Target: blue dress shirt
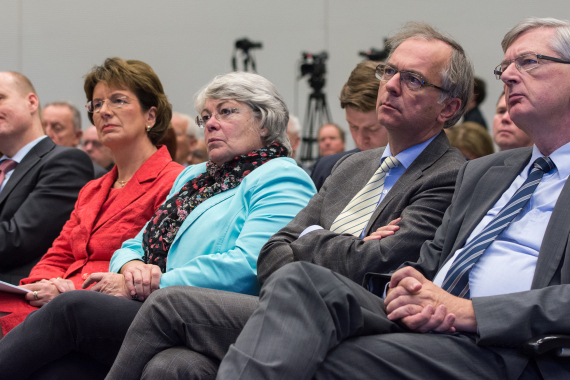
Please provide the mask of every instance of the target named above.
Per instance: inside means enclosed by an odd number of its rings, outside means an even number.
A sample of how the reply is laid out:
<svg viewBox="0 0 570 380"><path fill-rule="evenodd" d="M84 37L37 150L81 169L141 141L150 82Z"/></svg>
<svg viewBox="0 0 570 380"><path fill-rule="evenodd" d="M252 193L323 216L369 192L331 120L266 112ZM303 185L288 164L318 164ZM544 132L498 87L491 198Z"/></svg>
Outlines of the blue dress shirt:
<svg viewBox="0 0 570 380"><path fill-rule="evenodd" d="M570 172L570 142L558 149L549 156L556 166L554 170L544 175L542 179L529 201L517 216L486 250L472 269L469 276L470 293L472 298L526 291L530 290L542 241L553 209ZM466 241L466 245L483 230L486 226L506 204L527 178L532 163L538 158L544 156L534 145L532 156L529 162L497 202L487 213ZM434 280L434 284L441 286L446 274L456 257L464 248L456 251L453 257L440 270Z"/></svg>

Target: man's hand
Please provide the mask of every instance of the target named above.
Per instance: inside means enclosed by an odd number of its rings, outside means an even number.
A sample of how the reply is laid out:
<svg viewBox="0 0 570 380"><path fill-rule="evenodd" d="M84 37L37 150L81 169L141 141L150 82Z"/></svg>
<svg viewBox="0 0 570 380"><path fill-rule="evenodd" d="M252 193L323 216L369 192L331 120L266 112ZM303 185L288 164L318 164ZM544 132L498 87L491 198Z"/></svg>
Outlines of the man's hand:
<svg viewBox="0 0 570 380"><path fill-rule="evenodd" d="M95 282L96 284L90 290L111 295L122 298L131 299L131 296L127 288L124 277L122 274L107 272L100 273L94 273L88 276L84 283L82 284L82 288L85 289Z"/></svg>
<svg viewBox="0 0 570 380"><path fill-rule="evenodd" d="M124 276L127 288L131 296L137 296L140 301L144 301L151 293L159 288L161 276L161 270L157 265L149 264L145 264L141 261L137 260L133 260L123 265L121 272Z"/></svg>
<svg viewBox="0 0 570 380"><path fill-rule="evenodd" d="M421 273L411 267L407 267L394 272L389 285L390 289L385 300L386 309L390 320L399 320L412 330L420 332L437 331L441 332L468 331L476 332L477 326L472 302L452 295L427 280Z"/></svg>
<svg viewBox="0 0 570 380"><path fill-rule="evenodd" d="M394 234L400 228L397 225L398 222L401 221L401 218L396 218L398 219L393 220L387 225L379 228L368 236L363 239L363 241L376 240L382 239L383 238Z"/></svg>
<svg viewBox="0 0 570 380"><path fill-rule="evenodd" d="M25 299L29 302L31 306L40 307L48 303L60 293L55 285L49 281L44 279L38 282L30 284L25 285L21 285L21 287L32 291L33 292L25 294Z"/></svg>

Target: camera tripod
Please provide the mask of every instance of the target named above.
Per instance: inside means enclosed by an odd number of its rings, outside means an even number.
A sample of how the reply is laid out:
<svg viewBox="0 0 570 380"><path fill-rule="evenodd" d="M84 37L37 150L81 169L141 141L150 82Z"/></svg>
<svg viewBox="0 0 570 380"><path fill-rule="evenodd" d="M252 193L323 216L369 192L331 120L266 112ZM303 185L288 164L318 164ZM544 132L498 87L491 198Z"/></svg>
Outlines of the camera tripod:
<svg viewBox="0 0 570 380"><path fill-rule="evenodd" d="M326 99L326 94L322 92L320 88L316 88L309 96L304 123L304 131L301 144L301 161L305 163L311 162L318 157L318 140L316 136L317 132L315 130L324 124L328 123L332 120ZM317 148L317 152L313 155L315 146Z"/></svg>

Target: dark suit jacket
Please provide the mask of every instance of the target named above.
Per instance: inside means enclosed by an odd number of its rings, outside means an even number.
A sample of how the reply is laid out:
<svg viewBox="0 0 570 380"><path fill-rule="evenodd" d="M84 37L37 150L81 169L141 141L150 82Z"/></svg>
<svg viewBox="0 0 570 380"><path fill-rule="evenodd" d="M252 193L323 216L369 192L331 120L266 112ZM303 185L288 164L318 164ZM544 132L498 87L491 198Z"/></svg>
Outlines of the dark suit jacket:
<svg viewBox="0 0 570 380"><path fill-rule="evenodd" d="M532 286L530 291L496 296L472 298L479 331L477 345L489 346L503 357L511 376L516 378L527 364L528 359L515 349L505 347L518 346L534 336L551 333L570 333L570 220L570 184L566 182L551 216L540 250ZM530 159L533 148L522 148L498 153L468 162L459 173L452 204L446 212L444 219L433 240L424 244L418 261L403 264L413 266L431 280L457 249L462 248L472 231L508 188ZM545 379L570 378L570 362L545 356L538 359L537 363Z"/></svg>
<svg viewBox="0 0 570 380"><path fill-rule="evenodd" d="M360 283L365 273L376 269L384 271L397 268L402 262L417 259L421 245L433 237L453 196L455 180L459 169L465 160L458 150L451 147L443 131L432 141L408 168L382 200L366 227L365 236L401 216L400 229L396 235L366 242L357 237L347 234L340 235L329 230L332 223L350 201L366 184L378 168L384 148L380 148L345 156L337 164L321 189L292 221L269 240L261 250L258 260L258 278L262 285L269 275L282 266L293 261L308 261L328 268ZM319 225L325 228L298 238L302 231L310 225Z"/></svg>
<svg viewBox="0 0 570 380"><path fill-rule="evenodd" d="M318 158L312 167L311 170L310 176L314 183L318 192L322 186L331 173L332 169L340 159L349 154L360 152L360 149L357 148L352 150Z"/></svg>
<svg viewBox="0 0 570 380"><path fill-rule="evenodd" d="M93 166L87 154L78 149L58 146L47 136L37 144L23 159L14 171L0 194L0 280L18 284L20 279L27 276L30 270L47 250L58 235L73 210L80 189L89 181L93 179Z"/></svg>
<svg viewBox="0 0 570 380"><path fill-rule="evenodd" d="M94 179L98 179L110 171L106 169L97 164L98 163L93 162L94 175Z"/></svg>

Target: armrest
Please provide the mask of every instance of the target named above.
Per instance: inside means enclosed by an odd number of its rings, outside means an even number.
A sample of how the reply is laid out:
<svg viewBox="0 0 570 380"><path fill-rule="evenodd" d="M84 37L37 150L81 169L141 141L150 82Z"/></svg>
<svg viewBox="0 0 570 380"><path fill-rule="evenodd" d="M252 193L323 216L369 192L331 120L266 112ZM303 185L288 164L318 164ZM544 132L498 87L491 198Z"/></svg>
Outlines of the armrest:
<svg viewBox="0 0 570 380"><path fill-rule="evenodd" d="M528 340L524 343L522 348L525 354L532 356L541 355L547 353L560 357L570 357L570 335L542 335L544 336L534 337Z"/></svg>

